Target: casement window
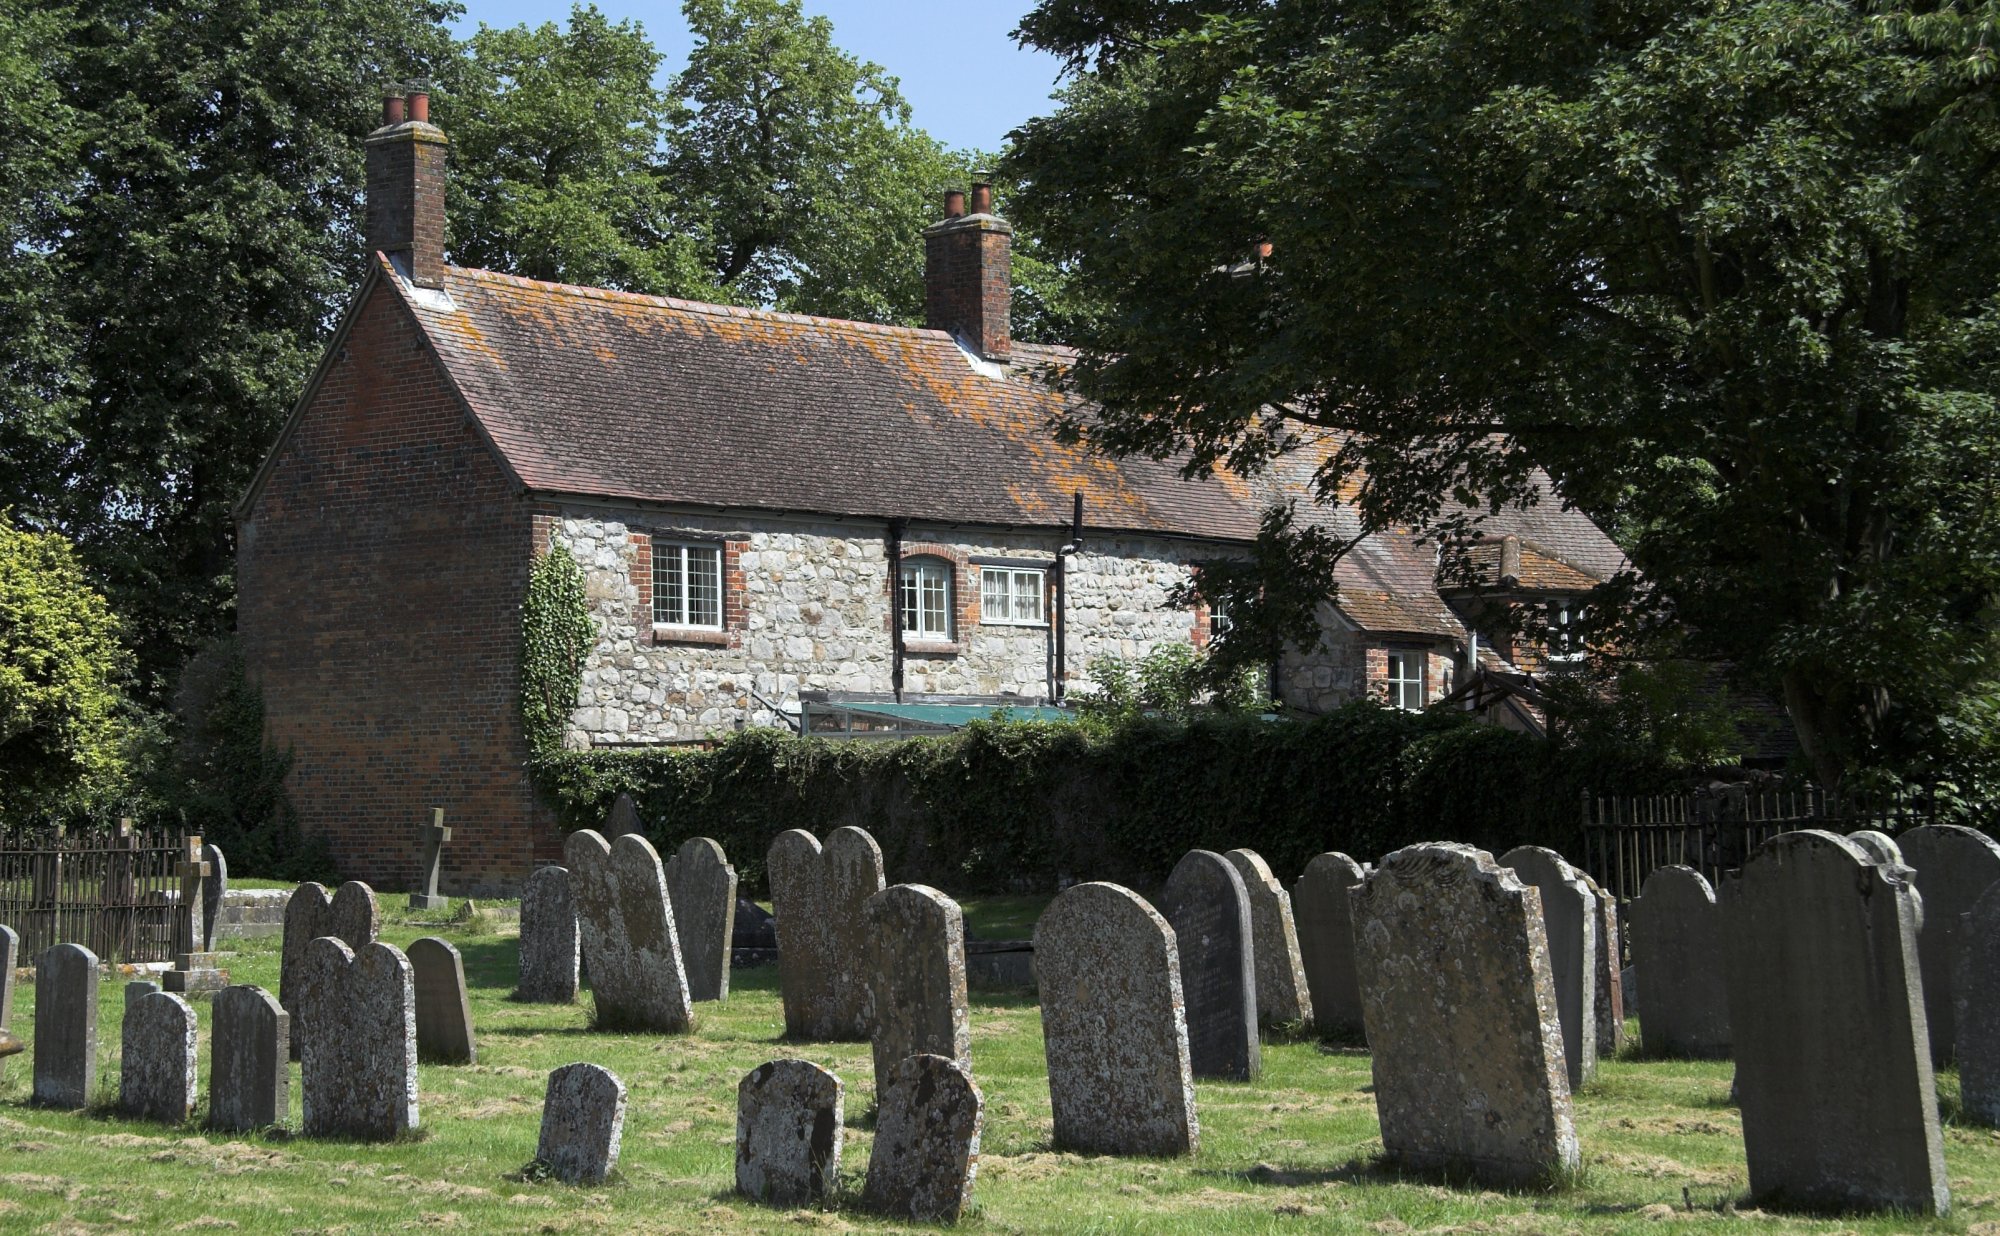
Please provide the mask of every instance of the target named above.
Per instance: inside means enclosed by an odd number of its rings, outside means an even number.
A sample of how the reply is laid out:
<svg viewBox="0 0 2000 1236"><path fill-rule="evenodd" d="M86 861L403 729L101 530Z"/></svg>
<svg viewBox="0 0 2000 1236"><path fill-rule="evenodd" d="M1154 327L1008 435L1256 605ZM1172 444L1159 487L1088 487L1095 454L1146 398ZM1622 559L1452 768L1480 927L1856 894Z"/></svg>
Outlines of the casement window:
<svg viewBox="0 0 2000 1236"><path fill-rule="evenodd" d="M1212 636L1223 636L1233 627L1233 620L1230 615L1227 602L1217 598L1209 603L1209 628Z"/></svg>
<svg viewBox="0 0 2000 1236"><path fill-rule="evenodd" d="M1388 703L1395 708L1412 711L1421 711L1425 705L1425 655L1422 651L1392 650L1387 653L1387 672L1386 679Z"/></svg>
<svg viewBox="0 0 2000 1236"><path fill-rule="evenodd" d="M1020 625L1042 625L1046 623L1045 602L1045 573L1042 569L981 566L980 622L987 624Z"/></svg>
<svg viewBox="0 0 2000 1236"><path fill-rule="evenodd" d="M718 630L722 628L722 553L719 544L679 544L655 541L652 548L653 622L657 625Z"/></svg>
<svg viewBox="0 0 2000 1236"><path fill-rule="evenodd" d="M1581 629L1584 618L1584 609L1569 598L1552 598L1546 602L1546 617L1548 629L1547 656L1548 663L1567 665L1583 662L1587 650Z"/></svg>
<svg viewBox="0 0 2000 1236"><path fill-rule="evenodd" d="M937 558L916 557L904 560L901 567L899 601L902 629L907 636L921 640L948 641L952 639L951 623L953 606L953 566L948 562Z"/></svg>

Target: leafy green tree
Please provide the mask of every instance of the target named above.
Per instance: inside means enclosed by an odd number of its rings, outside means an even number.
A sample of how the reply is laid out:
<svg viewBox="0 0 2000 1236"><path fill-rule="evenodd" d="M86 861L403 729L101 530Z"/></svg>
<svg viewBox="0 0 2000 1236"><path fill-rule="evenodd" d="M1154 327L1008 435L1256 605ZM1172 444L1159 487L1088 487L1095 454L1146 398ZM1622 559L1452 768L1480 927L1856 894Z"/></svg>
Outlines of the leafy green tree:
<svg viewBox="0 0 2000 1236"><path fill-rule="evenodd" d="M1027 40L1066 57L1074 73L1059 110L1016 134L1017 212L1105 311L1086 321L1074 381L1104 412L1073 429L1106 447L1252 470L1304 439L1326 443L1320 492L1353 502L1369 530L1409 522L1450 540L1502 505L1532 503L1542 468L1563 493L1612 529L1641 573L1598 600L1626 645L1722 659L1782 696L1818 776L1830 784L1870 761L1896 762L1958 694L1992 674L1988 637L2000 575L1996 496L2000 242L1989 3L1883 15L1856 0L1763 0L1555 7L1482 0L1451 5L1048 0L1022 22ZM1259 237L1273 245L1267 262L1245 262Z"/></svg>

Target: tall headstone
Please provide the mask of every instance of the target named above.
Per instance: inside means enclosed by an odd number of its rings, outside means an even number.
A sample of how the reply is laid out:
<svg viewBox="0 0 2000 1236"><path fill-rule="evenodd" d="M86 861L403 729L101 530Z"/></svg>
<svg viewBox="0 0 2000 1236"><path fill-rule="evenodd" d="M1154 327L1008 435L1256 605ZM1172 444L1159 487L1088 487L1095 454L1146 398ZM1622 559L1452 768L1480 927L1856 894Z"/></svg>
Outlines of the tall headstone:
<svg viewBox="0 0 2000 1236"><path fill-rule="evenodd" d="M379 940L354 951L336 937L317 938L308 947L301 974L300 1006L292 1027L300 1040L303 1132L308 1136L386 1140L419 1126L414 981L410 964L403 952Z"/></svg>
<svg viewBox="0 0 2000 1236"><path fill-rule="evenodd" d="M203 934L202 951L212 952L223 901L228 889L228 873L225 855L220 847L211 842L205 842L201 848L202 860L210 871L203 884Z"/></svg>
<svg viewBox="0 0 2000 1236"><path fill-rule="evenodd" d="M565 853L599 1028L684 1034L692 1025L686 977L668 898L663 866L650 841L631 833L610 844L593 830L578 830L566 840Z"/></svg>
<svg viewBox="0 0 2000 1236"><path fill-rule="evenodd" d="M228 984L228 974L217 967L215 954L207 950L208 931L203 922L207 899L205 888L214 870L204 856L204 845L199 835L189 837L178 867L180 887L176 913L176 958L174 967L162 974L165 991L193 994L219 991Z"/></svg>
<svg viewBox="0 0 2000 1236"><path fill-rule="evenodd" d="M684 842L665 866L668 891L690 989L693 1001L723 1001L728 996L738 876L719 843L699 836Z"/></svg>
<svg viewBox="0 0 2000 1236"><path fill-rule="evenodd" d="M1578 873L1588 886L1595 900L1594 1005L1595 1055L1600 1060L1616 1056L1624 1045L1626 1012L1622 981L1623 961L1616 897L1605 890L1590 876L1579 869Z"/></svg>
<svg viewBox="0 0 2000 1236"><path fill-rule="evenodd" d="M872 1024L869 984L869 952L862 910L868 899L886 887L881 850L869 833L850 826L834 830L823 847L810 833L796 829L779 834L768 851L767 871L778 933L780 979L788 1037L808 1041L839 1041L868 1039Z"/></svg>
<svg viewBox="0 0 2000 1236"><path fill-rule="evenodd" d="M118 1109L125 1116L180 1125L192 1114L197 1094L198 1022L193 1008L179 994L155 991L128 1003L123 1016Z"/></svg>
<svg viewBox="0 0 2000 1236"><path fill-rule="evenodd" d="M1737 1091L1752 1197L1815 1207L1946 1212L1949 1204L1916 941L1917 904L1906 868L1875 863L1860 847L1835 833L1807 830L1782 834L1758 848L1719 896Z"/></svg>
<svg viewBox="0 0 2000 1236"><path fill-rule="evenodd" d="M551 865L533 872L523 889L520 917L518 999L526 1002L572 1004L579 992L579 924L568 869Z"/></svg>
<svg viewBox="0 0 2000 1236"><path fill-rule="evenodd" d="M607 840L613 842L620 836L636 834L643 835L644 827L637 810L636 804L629 793L621 792L615 798L608 814L602 834Z"/></svg>
<svg viewBox="0 0 2000 1236"><path fill-rule="evenodd" d="M361 881L348 881L334 895L318 882L302 882L287 901L284 922L279 990L279 999L293 1021L292 1051L296 1057L301 1045L300 1008L297 998L305 956L312 940L326 935L340 939L352 950L359 950L375 940L380 924L379 911L371 888Z"/></svg>
<svg viewBox="0 0 2000 1236"><path fill-rule="evenodd" d="M1582 876L1553 850L1525 845L1508 852L1498 861L1516 872L1522 881L1539 889L1547 945L1563 1034L1564 1051L1572 1091L1595 1078L1598 1042L1596 1000L1598 900Z"/></svg>
<svg viewBox="0 0 2000 1236"><path fill-rule="evenodd" d="M1421 1170L1460 1172L1500 1184L1534 1183L1578 1167L1580 1156L1539 894L1485 851L1457 844L1425 844L1396 850L1351 892L1356 951L1384 1150L1390 1159Z"/></svg>
<svg viewBox="0 0 2000 1236"><path fill-rule="evenodd" d="M413 942L406 953L412 970L416 1005L416 1033L420 1059L449 1064L476 1063L476 1043L462 959L456 947L438 937L424 937Z"/></svg>
<svg viewBox="0 0 2000 1236"><path fill-rule="evenodd" d="M739 1083L736 1146L736 1188L740 1193L768 1205L794 1207L825 1200L837 1185L843 1140L843 1088L836 1075L806 1060L782 1059L761 1064Z"/></svg>
<svg viewBox="0 0 2000 1236"><path fill-rule="evenodd" d="M955 1223L971 1199L983 1122L983 1097L963 1065L942 1055L920 1054L903 1059L878 1097L878 1117L862 1202L867 1209L920 1223Z"/></svg>
<svg viewBox="0 0 2000 1236"><path fill-rule="evenodd" d="M10 1032L13 1027L13 1018L16 972L19 962L20 939L18 933L11 927L0 923L0 1032ZM5 1077L5 1056L0 1056L0 1079Z"/></svg>
<svg viewBox="0 0 2000 1236"><path fill-rule="evenodd" d="M872 969L874 1022L872 1045L878 1103L903 1060L918 1053L942 1056L970 1069L968 1008L963 920L959 904L932 887L901 883L876 894L865 903L864 914L874 958Z"/></svg>
<svg viewBox="0 0 2000 1236"><path fill-rule="evenodd" d="M1274 876L1260 854L1240 847L1223 855L1236 869L1244 884L1251 912L1254 975L1259 1025L1272 1027L1289 1024L1313 1025L1315 1017L1303 964L1291 897Z"/></svg>
<svg viewBox="0 0 2000 1236"><path fill-rule="evenodd" d="M420 889L409 897L410 909L421 910L442 909L448 901L438 890L443 849L451 837L451 829L443 823L445 814L443 808L432 808L430 822L419 826L420 860Z"/></svg>
<svg viewBox="0 0 2000 1236"><path fill-rule="evenodd" d="M208 1099L209 1127L221 1131L244 1132L284 1125L289 1111L290 1016L270 993L255 985L236 985L219 992L213 1003Z"/></svg>
<svg viewBox="0 0 2000 1236"><path fill-rule="evenodd" d="M1960 1078L1962 1108L1970 1118L1990 1127L2000 1127L2000 884L1984 893L1963 920L1954 989L1957 1036L1955 1047Z"/></svg>
<svg viewBox="0 0 2000 1236"><path fill-rule="evenodd" d="M1923 913L1918 940L1923 992L1933 1063L1940 1066L1954 1059L1955 1027L1955 973L1963 917L1993 883L2000 882L2000 845L1978 830L1962 826L1929 824L1903 832L1898 843L1907 865L1914 870L1914 885L1922 900Z"/></svg>
<svg viewBox="0 0 2000 1236"><path fill-rule="evenodd" d="M91 951L77 944L61 943L46 950L37 960L35 980L33 1103L43 1106L74 1109L87 1107L94 1098L97 1076L99 961Z"/></svg>
<svg viewBox="0 0 2000 1236"><path fill-rule="evenodd" d="M1176 865L1162 893L1160 910L1175 930L1191 1060L1194 1076L1241 1080L1254 1080L1261 1068L1249 901L1242 879L1229 861L1211 851L1193 850Z"/></svg>
<svg viewBox="0 0 2000 1236"><path fill-rule="evenodd" d="M1720 913L1713 890L1704 876L1690 867L1675 865L1658 868L1647 877L1633 911L1633 954L1635 967L1645 976L1647 1003L1640 1021L1641 1047L1651 1057L1726 1058L1730 1048L1729 1015Z"/></svg>
<svg viewBox="0 0 2000 1236"><path fill-rule="evenodd" d="M621 1146L623 1122L627 1104L627 1091L623 1082L607 1069L592 1063L573 1063L554 1070L549 1076L536 1157L558 1179L573 1186L602 1184L617 1165Z"/></svg>
<svg viewBox="0 0 2000 1236"><path fill-rule="evenodd" d="M1315 1026L1322 1032L1358 1036L1363 1030L1362 1004L1355 968L1349 890L1365 877L1363 866L1343 853L1329 852L1313 857L1292 890L1292 903L1296 921L1302 967L1307 980Z"/></svg>
<svg viewBox="0 0 2000 1236"><path fill-rule="evenodd" d="M1063 890L1040 916L1033 933L1056 1147L1085 1154L1161 1156L1192 1155L1199 1147L1199 1131L1175 933L1162 916L1132 891L1111 883L1085 883Z"/></svg>

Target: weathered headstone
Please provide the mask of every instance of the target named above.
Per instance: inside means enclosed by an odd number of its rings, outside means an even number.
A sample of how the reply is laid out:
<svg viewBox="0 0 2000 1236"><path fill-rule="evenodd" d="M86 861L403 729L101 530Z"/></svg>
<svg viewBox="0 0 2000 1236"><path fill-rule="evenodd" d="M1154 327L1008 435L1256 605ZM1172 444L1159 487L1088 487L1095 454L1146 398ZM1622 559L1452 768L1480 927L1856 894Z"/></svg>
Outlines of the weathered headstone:
<svg viewBox="0 0 2000 1236"><path fill-rule="evenodd" d="M1640 1020L1641 1046L1647 1055L1707 1058L1727 1057L1730 1045L1729 1016L1720 912L1708 881L1692 868L1676 865L1658 868L1648 876L1633 910L1633 953L1635 966L1645 977L1647 1003Z"/></svg>
<svg viewBox="0 0 2000 1236"><path fill-rule="evenodd" d="M836 1075L806 1060L782 1059L761 1064L739 1082L736 1146L736 1189L758 1202L776 1206L799 1206L827 1198L837 1182L843 1139L843 1087Z"/></svg>
<svg viewBox="0 0 2000 1236"><path fill-rule="evenodd" d="M1601 887L1592 877L1578 869L1578 873L1589 888L1595 900L1595 957L1593 1022L1595 1033L1595 1056L1600 1060L1616 1056L1624 1044L1626 1011L1622 980L1623 960L1616 898Z"/></svg>
<svg viewBox="0 0 2000 1236"><path fill-rule="evenodd" d="M203 934L202 951L212 952L223 900L228 888L228 875L226 858L220 847L211 842L201 846L202 860L210 871L203 884Z"/></svg>
<svg viewBox="0 0 2000 1236"><path fill-rule="evenodd" d="M615 1074L593 1063L573 1063L554 1070L549 1076L536 1156L558 1180L574 1185L602 1184L617 1165L628 1095L625 1085Z"/></svg>
<svg viewBox="0 0 2000 1236"><path fill-rule="evenodd" d="M1955 984L1957 1038L1955 1046L1960 1078L1962 1108L1970 1118L1990 1127L2000 1126L2000 884L1983 894L1963 920Z"/></svg>
<svg viewBox="0 0 2000 1236"><path fill-rule="evenodd" d="M409 903L410 909L429 910L444 908L448 900L438 892L443 847L451 839L451 829L444 824L444 812L442 808L433 808L431 821L419 826L420 858L420 890L410 895Z"/></svg>
<svg viewBox="0 0 2000 1236"><path fill-rule="evenodd" d="M207 951L206 942L209 936L204 920L207 898L205 887L214 870L204 856L204 847L200 835L189 836L178 867L180 886L175 918L177 952L174 967L162 974L165 991L191 994L219 991L228 984L228 974L217 967L215 954Z"/></svg>
<svg viewBox="0 0 2000 1236"><path fill-rule="evenodd" d="M1848 834L1848 839L1862 849L1872 862L1889 863L1902 866L1907 864L1898 845L1894 839L1879 830L1861 830Z"/></svg>
<svg viewBox="0 0 2000 1236"><path fill-rule="evenodd" d="M798 829L779 834L767 856L767 872L777 924L780 978L788 1037L827 1042L869 1038L872 1021L868 976L870 965L863 911L866 900L886 887L880 847L866 831L849 826L834 830L823 847L810 833Z"/></svg>
<svg viewBox="0 0 2000 1236"><path fill-rule="evenodd" d="M0 1032L12 1031L16 973L19 962L20 935L11 927L0 923ZM5 1077L5 1056L0 1056L0 1079Z"/></svg>
<svg viewBox="0 0 2000 1236"><path fill-rule="evenodd" d="M1933 1063L1940 1066L1953 1060L1955 1037L1955 972L1963 917L1993 884L2000 881L2000 845L1976 829L1954 825L1930 824L1903 832L1898 843L1906 864L1914 870L1914 885L1923 902L1918 944L1924 1002Z"/></svg>
<svg viewBox="0 0 2000 1236"><path fill-rule="evenodd" d="M566 840L565 853L599 1028L684 1034L691 1026L691 1011L685 972L669 905L664 870L656 851L644 837L629 833L611 844L593 830L578 830Z"/></svg>
<svg viewBox="0 0 2000 1236"><path fill-rule="evenodd" d="M135 980L125 983L123 990L123 1001L125 1009L129 1010L134 1003L148 995L160 992L162 988L159 984L150 980Z"/></svg>
<svg viewBox="0 0 2000 1236"><path fill-rule="evenodd" d="M413 942L406 954L413 972L417 1045L420 1059L449 1064L470 1064L476 1062L476 1043L462 959L458 950L448 942L436 937L424 937Z"/></svg>
<svg viewBox="0 0 2000 1236"><path fill-rule="evenodd" d="M1554 851L1538 846L1521 846L1502 855L1499 863L1514 870L1523 882L1539 889L1547 945L1563 1034L1564 1051L1572 1091L1595 1077L1598 1043L1596 1001L1598 900L1581 875Z"/></svg>
<svg viewBox="0 0 2000 1236"><path fill-rule="evenodd" d="M1132 891L1111 883L1085 883L1063 890L1040 916L1033 933L1056 1147L1085 1154L1168 1156L1194 1154L1200 1142L1175 933L1163 917Z"/></svg>
<svg viewBox="0 0 2000 1236"><path fill-rule="evenodd" d="M236 985L217 994L213 1004L208 1113L209 1127L224 1131L249 1131L283 1125L288 1116L291 1017L270 993L255 985Z"/></svg>
<svg viewBox="0 0 2000 1236"><path fill-rule="evenodd" d="M963 920L959 904L932 887L900 883L872 896L865 904L864 913L874 957L872 969L874 1024L872 1039L877 1104L904 1058L920 1054L940 1055L970 1068L968 1008Z"/></svg>
<svg viewBox="0 0 2000 1236"><path fill-rule="evenodd" d="M728 998L732 938L738 879L721 846L711 839L698 837L685 841L665 866L668 890L692 1001L718 1001Z"/></svg>
<svg viewBox="0 0 2000 1236"><path fill-rule="evenodd" d="M357 952L376 940L380 932L381 918L377 897L370 885L357 879L342 884L335 892L331 900L325 934L337 937Z"/></svg>
<svg viewBox="0 0 2000 1236"><path fill-rule="evenodd" d="M900 1061L886 1089L878 1094L878 1117L862 1201L867 1209L922 1223L955 1223L971 1199L983 1122L983 1097L963 1065L942 1055L918 1054Z"/></svg>
<svg viewBox="0 0 2000 1236"><path fill-rule="evenodd" d="M1535 1183L1579 1166L1580 1158L1539 894L1486 852L1455 843L1408 846L1387 856L1350 895L1378 1114L1386 1157L1420 1170L1462 1172L1499 1184Z"/></svg>
<svg viewBox="0 0 2000 1236"><path fill-rule="evenodd" d="M1752 1198L1816 1207L1947 1212L1949 1201L1917 954L1915 906L1907 869L1875 863L1859 846L1833 833L1809 830L1783 834L1763 844L1726 883L1720 901L1736 1082ZM1647 975L1649 1008L1654 1002L1654 977Z"/></svg>
<svg viewBox="0 0 2000 1236"><path fill-rule="evenodd" d="M579 990L579 924L568 870L560 866L544 866L531 875L523 890L520 915L518 999L527 1002L574 1003Z"/></svg>
<svg viewBox="0 0 2000 1236"><path fill-rule="evenodd" d="M127 1003L122 1024L118 1111L127 1116L178 1125L187 1121L197 1097L197 1017L192 1007L179 994L155 991Z"/></svg>
<svg viewBox="0 0 2000 1236"><path fill-rule="evenodd" d="M612 843L620 836L637 834L643 835L644 827L637 810L636 804L629 793L621 792L615 797L601 834Z"/></svg>
<svg viewBox="0 0 2000 1236"><path fill-rule="evenodd" d="M379 930L379 913L371 887L359 881L349 881L333 896L318 882L304 882L297 887L286 903L278 999L292 1018L293 1030L291 1049L296 1058L301 1046L300 1009L297 996L305 956L312 940L326 935L339 939L356 951L374 941Z"/></svg>
<svg viewBox="0 0 2000 1236"><path fill-rule="evenodd" d="M301 971L300 1005L292 1026L300 1045L304 1134L384 1140L419 1126L414 982L410 963L401 951L379 940L354 951L336 937L321 937L310 944Z"/></svg>
<svg viewBox="0 0 2000 1236"><path fill-rule="evenodd" d="M1192 1069L1196 1077L1254 1080L1261 1068L1249 901L1242 879L1228 860L1210 851L1193 850L1178 863L1163 889L1160 910L1175 931Z"/></svg>
<svg viewBox="0 0 2000 1236"><path fill-rule="evenodd" d="M1274 876L1260 854L1240 847L1223 855L1235 867L1245 887L1251 914L1254 976L1259 1025L1275 1027L1290 1023L1305 1026L1314 1024L1314 1010L1304 970L1291 897Z"/></svg>
<svg viewBox="0 0 2000 1236"><path fill-rule="evenodd" d="M1343 853L1329 852L1313 857L1291 892L1302 966L1307 980L1315 1026L1324 1033L1359 1035L1363 1028L1362 1004L1355 968L1349 889L1364 879L1363 866Z"/></svg>
<svg viewBox="0 0 2000 1236"><path fill-rule="evenodd" d="M94 1097L97 1075L99 959L91 951L71 942L51 946L37 959L35 979L33 1103L43 1106L74 1109L88 1106Z"/></svg>

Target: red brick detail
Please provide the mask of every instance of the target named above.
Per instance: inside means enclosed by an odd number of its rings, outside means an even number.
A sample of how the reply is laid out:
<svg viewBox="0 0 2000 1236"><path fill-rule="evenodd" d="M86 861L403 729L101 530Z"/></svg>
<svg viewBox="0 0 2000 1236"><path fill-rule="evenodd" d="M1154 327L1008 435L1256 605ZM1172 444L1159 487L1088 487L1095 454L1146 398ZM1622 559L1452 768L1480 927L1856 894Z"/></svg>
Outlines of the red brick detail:
<svg viewBox="0 0 2000 1236"><path fill-rule="evenodd" d="M1197 596L1193 606L1193 623L1190 633L1191 644L1199 651L1205 650L1213 635L1211 612L1207 602ZM1201 573L1200 564L1190 564L1189 571L1191 581L1198 583Z"/></svg>
<svg viewBox="0 0 2000 1236"><path fill-rule="evenodd" d="M925 279L926 325L959 335L986 360L1007 361L1011 353L1011 227L997 218L967 218L938 223L925 231Z"/></svg>
<svg viewBox="0 0 2000 1236"><path fill-rule="evenodd" d="M654 607L652 569L652 537L644 533L630 533L627 540L633 549L629 573L635 592L633 619L636 630L636 642L643 645L654 643Z"/></svg>
<svg viewBox="0 0 2000 1236"><path fill-rule="evenodd" d="M723 627L728 636L728 647L741 649L743 642L743 633L747 625L748 601L747 581L741 563L741 556L750 543L747 539L729 539L724 541L722 557L723 613Z"/></svg>
<svg viewBox="0 0 2000 1236"><path fill-rule="evenodd" d="M413 122L376 130L366 141L366 239L370 250L405 259L412 283L434 288L443 286L445 235L446 139L442 132L428 123Z"/></svg>

